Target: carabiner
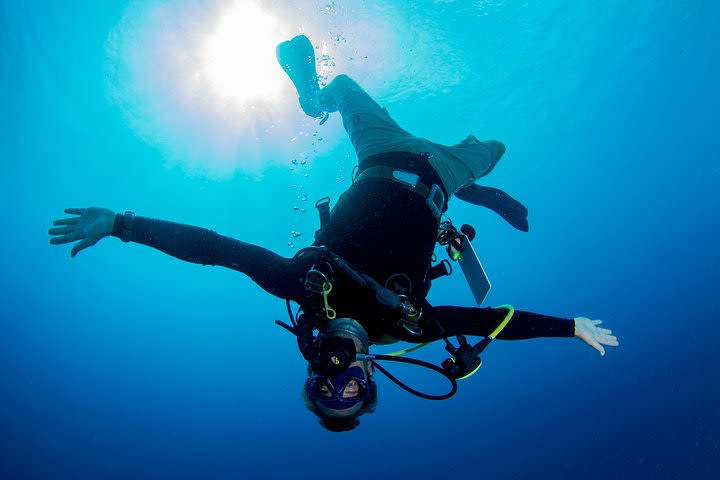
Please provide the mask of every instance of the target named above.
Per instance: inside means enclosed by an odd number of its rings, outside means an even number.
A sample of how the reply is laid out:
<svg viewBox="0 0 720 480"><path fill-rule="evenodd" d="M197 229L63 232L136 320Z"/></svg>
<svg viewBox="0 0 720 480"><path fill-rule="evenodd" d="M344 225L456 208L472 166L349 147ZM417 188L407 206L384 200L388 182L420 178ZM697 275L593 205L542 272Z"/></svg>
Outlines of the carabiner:
<svg viewBox="0 0 720 480"><path fill-rule="evenodd" d="M328 319L332 320L336 318L337 315L335 310L329 305L328 300L328 295L332 290L332 284L329 282L324 282L322 289L322 293L324 305L323 308Z"/></svg>

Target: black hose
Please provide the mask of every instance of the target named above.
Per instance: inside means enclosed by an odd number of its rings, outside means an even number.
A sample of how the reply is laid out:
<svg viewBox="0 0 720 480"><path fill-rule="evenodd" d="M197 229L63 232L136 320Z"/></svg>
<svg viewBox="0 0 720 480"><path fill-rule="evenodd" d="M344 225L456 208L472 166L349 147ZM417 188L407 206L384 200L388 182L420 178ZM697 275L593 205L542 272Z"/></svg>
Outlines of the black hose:
<svg viewBox="0 0 720 480"><path fill-rule="evenodd" d="M286 306L288 315L293 326L293 327L297 328L297 324L295 318L295 316L292 311L290 303L290 300L286 299Z"/></svg>
<svg viewBox="0 0 720 480"><path fill-rule="evenodd" d="M431 395L416 390L406 385L391 374L383 367L373 360L371 361L375 368L376 368L396 384L408 392L419 397L430 400L444 400L453 396L457 390L457 381L453 378L451 374L440 367L424 361L410 358L386 355L373 355L374 359L392 361L420 366L436 371L446 377L451 382L451 388L450 392L443 395Z"/></svg>

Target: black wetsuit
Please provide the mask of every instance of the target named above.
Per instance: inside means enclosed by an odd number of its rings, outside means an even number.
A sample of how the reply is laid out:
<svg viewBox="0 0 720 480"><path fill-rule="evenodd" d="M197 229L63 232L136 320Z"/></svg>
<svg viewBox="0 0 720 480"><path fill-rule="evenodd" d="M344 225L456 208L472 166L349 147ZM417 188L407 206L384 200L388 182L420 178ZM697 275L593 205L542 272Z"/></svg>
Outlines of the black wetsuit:
<svg viewBox="0 0 720 480"><path fill-rule="evenodd" d="M333 279L333 290L327 298L339 317L348 317L359 321L367 330L372 342L386 334L409 342L423 342L461 334L483 336L489 335L506 316L505 309L432 306L424 299L430 286L426 278L437 236L438 222L421 196L396 182L380 180L366 180L352 185L340 198L332 211L328 222L318 233L315 245L323 245L381 284L389 287L404 288L413 305L423 310L420 319L423 335L415 337L397 325L397 318L392 318L375 300L373 293L340 274ZM180 259L199 264L224 266L244 273L262 288L275 296L297 302L307 308L308 299L303 282L307 272L318 258L311 254L292 259L282 257L264 248L220 235L210 230L161 220L135 217L130 241L147 245ZM538 337L573 337L575 321L516 310L511 320L497 338L511 340ZM422 156L400 152L367 157L359 166L360 171L372 166L385 165L400 168L418 174L426 185L439 184L436 174ZM124 217L118 214L113 231L114 236L121 237Z"/></svg>

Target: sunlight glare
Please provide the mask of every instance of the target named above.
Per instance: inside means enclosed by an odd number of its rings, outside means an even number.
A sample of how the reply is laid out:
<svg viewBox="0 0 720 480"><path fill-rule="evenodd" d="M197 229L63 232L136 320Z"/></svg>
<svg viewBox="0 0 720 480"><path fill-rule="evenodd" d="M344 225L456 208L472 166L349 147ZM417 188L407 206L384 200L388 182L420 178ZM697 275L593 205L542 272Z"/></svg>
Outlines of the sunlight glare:
<svg viewBox="0 0 720 480"><path fill-rule="evenodd" d="M278 74L278 67L275 58L275 46L282 38L278 20L254 4L242 1L236 3L220 19L215 30L205 44L204 53L204 67L206 76L214 91L221 99L241 105L247 105L257 101L273 101L279 97L284 87L283 77Z"/></svg>

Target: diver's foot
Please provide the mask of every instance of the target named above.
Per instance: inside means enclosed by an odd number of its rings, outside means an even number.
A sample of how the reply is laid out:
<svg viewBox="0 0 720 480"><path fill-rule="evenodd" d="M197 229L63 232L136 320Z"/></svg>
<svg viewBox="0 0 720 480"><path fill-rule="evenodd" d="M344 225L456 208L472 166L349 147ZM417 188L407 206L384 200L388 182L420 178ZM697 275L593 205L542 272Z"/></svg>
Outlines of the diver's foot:
<svg viewBox="0 0 720 480"><path fill-rule="evenodd" d="M529 226L527 218L528 214L528 209L521 203L502 190L492 187L482 186L475 184L470 185L456 192L456 196L462 200L490 209L499 215L515 228L525 232L529 231Z"/></svg>
<svg viewBox="0 0 720 480"><path fill-rule="evenodd" d="M496 212L502 216L510 225L519 230L525 232L529 232L528 215L528 209L521 203L506 193L500 190L495 191L496 199Z"/></svg>
<svg viewBox="0 0 720 480"><path fill-rule="evenodd" d="M502 190L491 187L481 186L476 186L482 189L486 199L484 205L497 213L511 225L515 228L526 233L529 229L528 218L528 209L521 203Z"/></svg>
<svg viewBox="0 0 720 480"><path fill-rule="evenodd" d="M316 69L314 49L309 39L303 35L299 35L288 41L282 42L276 48L276 55L279 63L293 83L298 93L300 106L307 115L314 117L322 117L324 113L320 101L320 89Z"/></svg>

